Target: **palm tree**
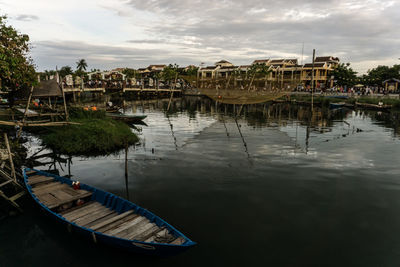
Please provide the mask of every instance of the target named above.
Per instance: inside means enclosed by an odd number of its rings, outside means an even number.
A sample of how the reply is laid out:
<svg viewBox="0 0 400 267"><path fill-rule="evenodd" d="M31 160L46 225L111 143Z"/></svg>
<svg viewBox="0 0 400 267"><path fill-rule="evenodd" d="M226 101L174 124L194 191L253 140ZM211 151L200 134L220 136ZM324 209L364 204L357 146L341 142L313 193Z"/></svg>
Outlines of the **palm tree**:
<svg viewBox="0 0 400 267"><path fill-rule="evenodd" d="M82 70L86 71L87 64L85 60L86 59L80 59L77 63L76 61L77 66L77 70L82 71Z"/></svg>
<svg viewBox="0 0 400 267"><path fill-rule="evenodd" d="M64 66L60 69L59 73L61 77L64 77L73 73L73 72L70 66Z"/></svg>

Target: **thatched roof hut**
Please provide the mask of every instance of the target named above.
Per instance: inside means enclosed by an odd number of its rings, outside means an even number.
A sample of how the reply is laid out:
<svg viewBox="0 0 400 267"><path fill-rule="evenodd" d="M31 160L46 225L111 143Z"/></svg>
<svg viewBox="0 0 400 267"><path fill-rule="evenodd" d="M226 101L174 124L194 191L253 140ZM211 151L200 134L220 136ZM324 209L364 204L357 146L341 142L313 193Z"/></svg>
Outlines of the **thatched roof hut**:
<svg viewBox="0 0 400 267"><path fill-rule="evenodd" d="M53 97L62 96L62 91L59 85L55 79L51 79L53 80L49 80L41 81L38 86L35 87L33 91L32 97L36 98L45 97Z"/></svg>
<svg viewBox="0 0 400 267"><path fill-rule="evenodd" d="M32 94L32 98L39 98L58 97L62 97L62 90L56 80L57 79L50 79L52 80L48 80L40 81L40 82L34 89ZM22 89L17 91L16 95L17 97L26 99L29 95L30 91L29 87L25 89Z"/></svg>

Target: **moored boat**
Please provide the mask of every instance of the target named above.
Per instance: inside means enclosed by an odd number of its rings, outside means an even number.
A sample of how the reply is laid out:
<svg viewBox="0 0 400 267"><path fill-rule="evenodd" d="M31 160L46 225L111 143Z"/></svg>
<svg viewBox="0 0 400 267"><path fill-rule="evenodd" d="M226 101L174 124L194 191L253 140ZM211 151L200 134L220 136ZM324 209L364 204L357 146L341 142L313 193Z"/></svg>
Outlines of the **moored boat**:
<svg viewBox="0 0 400 267"><path fill-rule="evenodd" d="M389 110L393 107L390 105L384 105L382 102L380 105L367 103L361 103L357 102L355 103L357 107L361 107L366 109L379 110Z"/></svg>
<svg viewBox="0 0 400 267"><path fill-rule="evenodd" d="M143 120L148 116L144 115L134 115L120 114L116 114L106 113L107 116L113 119L118 120L119 120L130 123L139 122Z"/></svg>
<svg viewBox="0 0 400 267"><path fill-rule="evenodd" d="M339 103L330 103L329 105L330 109L339 109L344 107L345 105L346 104L341 102Z"/></svg>
<svg viewBox="0 0 400 267"><path fill-rule="evenodd" d="M136 252L155 255L172 255L188 249L196 244L172 226L146 209L142 208L131 202L108 192L83 184L78 184L70 179L42 171L28 168L23 171L25 185L32 198L52 217L66 226L68 230L77 232L91 239L96 243L106 244Z"/></svg>

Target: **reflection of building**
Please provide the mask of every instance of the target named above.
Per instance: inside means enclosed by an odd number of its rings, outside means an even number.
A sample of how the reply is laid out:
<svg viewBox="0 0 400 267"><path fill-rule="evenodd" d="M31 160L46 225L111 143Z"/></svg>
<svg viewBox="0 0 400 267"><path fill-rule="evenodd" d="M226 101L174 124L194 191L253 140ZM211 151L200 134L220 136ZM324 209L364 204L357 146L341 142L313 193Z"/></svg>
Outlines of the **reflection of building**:
<svg viewBox="0 0 400 267"><path fill-rule="evenodd" d="M292 89L302 84L304 87L311 86L312 74L312 63L308 63L304 65L299 65L297 59L261 59L259 60L255 60L251 65L241 66L236 66L225 60L220 61L211 66L200 68L198 72L198 78L202 81L217 79L226 78L234 74L237 76L241 75L247 78L247 74L252 65L260 64L264 64L269 67L270 72L264 79L272 85L276 87ZM331 78L332 71L339 65L339 59L331 56L324 57L316 57L314 65L314 88L322 88L333 87L333 81Z"/></svg>

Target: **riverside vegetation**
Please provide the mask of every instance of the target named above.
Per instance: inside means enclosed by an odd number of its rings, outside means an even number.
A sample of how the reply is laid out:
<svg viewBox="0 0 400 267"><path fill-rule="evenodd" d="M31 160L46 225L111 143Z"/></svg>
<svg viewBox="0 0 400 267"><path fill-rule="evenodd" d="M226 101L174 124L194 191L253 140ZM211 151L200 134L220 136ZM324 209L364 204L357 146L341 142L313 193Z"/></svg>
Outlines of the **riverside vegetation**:
<svg viewBox="0 0 400 267"><path fill-rule="evenodd" d="M42 144L50 148L55 152L68 155L81 155L85 156L90 155L104 155L112 153L127 146L133 145L139 140L136 134L132 132L131 128L125 123L108 118L105 111L87 111L80 108L70 108L70 120L80 124L69 125L58 127L51 127L43 128L39 130L33 129L38 136L42 139Z"/></svg>

